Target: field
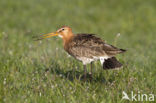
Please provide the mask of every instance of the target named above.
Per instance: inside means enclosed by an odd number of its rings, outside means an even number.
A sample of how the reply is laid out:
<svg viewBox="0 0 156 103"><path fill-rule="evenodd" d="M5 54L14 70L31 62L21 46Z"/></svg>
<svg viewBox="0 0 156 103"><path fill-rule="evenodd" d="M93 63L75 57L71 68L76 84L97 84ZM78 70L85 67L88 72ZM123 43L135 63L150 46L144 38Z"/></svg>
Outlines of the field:
<svg viewBox="0 0 156 103"><path fill-rule="evenodd" d="M137 94L149 94L151 93L156 95L156 0L86 0L30 0L1 0L0 3L0 102L9 103L88 103L123 103L132 102L134 101L122 100L122 92L125 91L130 96L132 91ZM123 69L117 70L109 70L107 71L103 70L99 62L94 62L94 72L92 81L85 82L80 79L83 74L83 68L82 63L67 55L63 48L62 41L59 37L55 37L40 41L35 41L31 38L34 36L56 31L59 28L64 25L72 27L74 33L93 33L103 39L108 43L127 50L126 54L118 55L117 57L124 65ZM117 33L122 34L117 38ZM90 69L88 64L88 74Z"/></svg>

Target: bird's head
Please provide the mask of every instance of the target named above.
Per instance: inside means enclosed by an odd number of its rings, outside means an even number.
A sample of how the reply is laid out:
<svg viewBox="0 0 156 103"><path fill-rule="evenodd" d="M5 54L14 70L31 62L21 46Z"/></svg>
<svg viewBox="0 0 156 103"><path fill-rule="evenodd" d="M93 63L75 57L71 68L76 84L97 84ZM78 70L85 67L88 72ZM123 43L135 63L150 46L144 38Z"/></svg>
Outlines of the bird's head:
<svg viewBox="0 0 156 103"><path fill-rule="evenodd" d="M55 32L50 33L42 35L37 38L37 40L41 40L47 38L53 37L54 36L58 36L64 39L67 39L73 36L72 31L72 29L71 28L67 26L64 26L62 27Z"/></svg>

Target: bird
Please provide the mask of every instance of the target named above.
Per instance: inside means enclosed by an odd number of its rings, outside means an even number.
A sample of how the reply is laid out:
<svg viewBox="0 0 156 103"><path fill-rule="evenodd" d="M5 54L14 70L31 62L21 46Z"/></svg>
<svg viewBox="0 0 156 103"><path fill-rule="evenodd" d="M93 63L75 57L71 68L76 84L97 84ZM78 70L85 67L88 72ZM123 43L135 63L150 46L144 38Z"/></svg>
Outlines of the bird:
<svg viewBox="0 0 156 103"><path fill-rule="evenodd" d="M106 43L105 41L98 37L94 34L83 33L75 34L73 33L71 28L68 26L63 26L55 32L50 33L39 36L36 37L35 40L41 40L47 38L54 37L52 36L57 36L63 39L63 46L65 51L70 55L79 61L81 61L83 65L84 71L84 77L86 80L87 71L86 66L87 64L91 64L91 76L92 74L92 70L93 66L92 66L94 61L100 60L102 66L104 70L110 69L114 69L121 68L122 66L122 64L117 60L115 56L118 54L123 53L127 50L123 49L120 49L112 45Z"/></svg>

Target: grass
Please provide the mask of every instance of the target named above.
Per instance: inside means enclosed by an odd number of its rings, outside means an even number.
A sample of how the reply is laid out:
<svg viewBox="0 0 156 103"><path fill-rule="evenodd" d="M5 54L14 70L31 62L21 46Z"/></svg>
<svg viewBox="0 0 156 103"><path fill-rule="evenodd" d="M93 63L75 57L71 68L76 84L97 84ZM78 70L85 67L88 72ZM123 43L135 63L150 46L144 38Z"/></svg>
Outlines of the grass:
<svg viewBox="0 0 156 103"><path fill-rule="evenodd" d="M122 91L124 91L130 95L131 91L138 93L138 91L148 94L151 93L156 94L156 63L155 65L156 57L156 39L156 29L156 11L155 0L122 0L118 1L96 0L67 0L61 1L57 0L15 0L17 1L9 0L1 0L0 3L0 74L0 101L7 103L43 103L47 102L58 103L113 103L126 103L130 101L122 100ZM76 75L81 76L83 75L83 71L82 64L71 57L68 56L63 49L61 38L53 38L37 42L33 42L32 36L52 32L59 28L59 26L66 25L72 27L74 33L93 33L105 40L110 44L116 44L116 46L129 50L125 54L116 56L124 64L124 68L118 71L103 71L99 62L94 62L94 71L93 80L90 82L84 82L77 78ZM121 33L121 36L116 40L115 38L117 33ZM88 70L89 72L89 65Z"/></svg>

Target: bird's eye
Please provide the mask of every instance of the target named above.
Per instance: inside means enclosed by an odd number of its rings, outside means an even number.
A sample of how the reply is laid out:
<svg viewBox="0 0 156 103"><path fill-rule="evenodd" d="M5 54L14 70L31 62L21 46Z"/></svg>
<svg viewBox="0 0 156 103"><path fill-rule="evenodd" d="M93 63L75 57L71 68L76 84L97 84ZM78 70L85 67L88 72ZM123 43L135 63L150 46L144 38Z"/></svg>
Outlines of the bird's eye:
<svg viewBox="0 0 156 103"><path fill-rule="evenodd" d="M62 32L64 29L63 27Z"/></svg>

